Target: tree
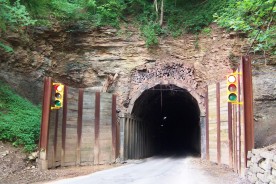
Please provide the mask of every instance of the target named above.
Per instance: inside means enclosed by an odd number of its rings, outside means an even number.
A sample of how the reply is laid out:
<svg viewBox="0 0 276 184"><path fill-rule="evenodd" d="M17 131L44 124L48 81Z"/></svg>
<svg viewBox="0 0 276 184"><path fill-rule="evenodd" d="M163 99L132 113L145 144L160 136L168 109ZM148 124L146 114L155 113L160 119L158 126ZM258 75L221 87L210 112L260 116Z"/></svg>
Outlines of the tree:
<svg viewBox="0 0 276 184"><path fill-rule="evenodd" d="M154 0L154 5L156 13L156 22L159 22L160 27L161 26L163 25L164 15L164 0L160 0L159 4L161 5L158 5L158 0ZM160 12L160 17L159 15Z"/></svg>

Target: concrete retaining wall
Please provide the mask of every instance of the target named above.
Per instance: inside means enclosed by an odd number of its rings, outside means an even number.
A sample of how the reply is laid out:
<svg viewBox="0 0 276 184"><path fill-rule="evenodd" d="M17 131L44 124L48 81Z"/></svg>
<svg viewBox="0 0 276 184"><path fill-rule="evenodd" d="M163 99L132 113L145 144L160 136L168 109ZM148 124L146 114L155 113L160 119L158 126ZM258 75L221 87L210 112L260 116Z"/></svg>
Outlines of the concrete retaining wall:
<svg viewBox="0 0 276 184"><path fill-rule="evenodd" d="M248 159L247 166L246 177L250 183L259 184L276 184L276 144L275 144L268 147L260 149L253 149L252 152L249 152L247 157Z"/></svg>

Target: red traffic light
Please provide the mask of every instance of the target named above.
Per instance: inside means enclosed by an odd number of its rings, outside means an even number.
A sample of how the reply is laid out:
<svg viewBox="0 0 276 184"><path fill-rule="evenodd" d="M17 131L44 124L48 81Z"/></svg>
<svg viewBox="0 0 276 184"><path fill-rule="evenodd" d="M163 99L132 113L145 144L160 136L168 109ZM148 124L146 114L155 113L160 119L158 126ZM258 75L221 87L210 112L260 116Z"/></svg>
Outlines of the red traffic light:
<svg viewBox="0 0 276 184"><path fill-rule="evenodd" d="M57 84L55 86L54 84L54 88L56 91L60 91L59 92L63 90L63 87L61 85Z"/></svg>
<svg viewBox="0 0 276 184"><path fill-rule="evenodd" d="M228 90L231 92L233 92L237 91L237 86L235 84L231 84L228 86Z"/></svg>

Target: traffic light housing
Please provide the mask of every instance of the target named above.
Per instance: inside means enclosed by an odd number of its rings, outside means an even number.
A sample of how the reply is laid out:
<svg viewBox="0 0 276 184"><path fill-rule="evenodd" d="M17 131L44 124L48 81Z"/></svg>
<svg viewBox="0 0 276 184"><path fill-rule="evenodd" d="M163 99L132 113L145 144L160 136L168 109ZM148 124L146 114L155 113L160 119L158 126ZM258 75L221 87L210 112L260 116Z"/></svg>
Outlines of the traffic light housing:
<svg viewBox="0 0 276 184"><path fill-rule="evenodd" d="M63 107L63 101L64 89L64 85L60 83L53 83L54 93L54 101L53 105L55 106L51 107L51 109L61 109L59 108Z"/></svg>
<svg viewBox="0 0 276 184"><path fill-rule="evenodd" d="M228 102L235 103L237 103L239 99L238 98L238 75L236 73L232 73L229 75L227 75L227 97Z"/></svg>

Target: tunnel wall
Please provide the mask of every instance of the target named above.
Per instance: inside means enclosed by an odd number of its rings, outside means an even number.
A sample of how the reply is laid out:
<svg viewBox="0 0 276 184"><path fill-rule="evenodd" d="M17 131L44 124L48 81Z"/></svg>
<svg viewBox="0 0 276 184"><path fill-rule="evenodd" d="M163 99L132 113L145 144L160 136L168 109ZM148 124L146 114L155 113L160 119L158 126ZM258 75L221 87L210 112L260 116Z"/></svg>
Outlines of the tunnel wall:
<svg viewBox="0 0 276 184"><path fill-rule="evenodd" d="M126 114L120 118L120 157L122 160L133 159L139 159L147 157L152 156L154 151L153 147L153 143L150 138L151 134L149 126L149 123L148 123L137 118L132 117L130 114Z"/></svg>
<svg viewBox="0 0 276 184"><path fill-rule="evenodd" d="M46 78L45 89L44 96L40 143L39 167L42 169L54 168L60 166L93 165L114 163L119 155L118 143L118 126L116 108L116 96L108 93L104 93L94 92L90 89L74 88L65 86L64 97L64 103L62 108L58 110L53 110L49 111L52 99L52 91L51 93L52 84L50 80ZM48 115L49 119L44 120ZM49 94L45 94L48 90Z"/></svg>

